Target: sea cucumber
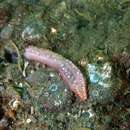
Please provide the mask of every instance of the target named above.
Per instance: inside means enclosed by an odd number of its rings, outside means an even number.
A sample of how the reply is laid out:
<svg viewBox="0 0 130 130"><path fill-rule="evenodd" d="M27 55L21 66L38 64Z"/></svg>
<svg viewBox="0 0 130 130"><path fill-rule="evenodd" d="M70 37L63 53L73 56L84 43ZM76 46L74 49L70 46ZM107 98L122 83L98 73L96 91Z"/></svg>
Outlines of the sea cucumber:
<svg viewBox="0 0 130 130"><path fill-rule="evenodd" d="M48 66L55 69L61 76L64 81L67 85L71 91L75 93L75 95L79 97L81 101L85 101L87 99L86 82L80 70L69 60L58 54L51 51L47 49L40 49L36 47L32 46L30 46L25 49L24 55L27 60L31 60L39 62Z"/></svg>

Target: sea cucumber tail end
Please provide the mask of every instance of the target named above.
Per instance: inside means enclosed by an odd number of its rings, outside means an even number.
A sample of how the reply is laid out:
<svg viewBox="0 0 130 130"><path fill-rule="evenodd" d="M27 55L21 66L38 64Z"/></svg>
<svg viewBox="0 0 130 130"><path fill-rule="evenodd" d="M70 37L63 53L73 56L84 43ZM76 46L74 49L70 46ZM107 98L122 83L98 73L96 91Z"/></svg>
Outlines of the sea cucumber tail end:
<svg viewBox="0 0 130 130"><path fill-rule="evenodd" d="M87 93L86 86L82 86L84 87L79 88L75 90L74 90L76 95L80 98L80 102L81 100L82 102L87 100L88 96Z"/></svg>

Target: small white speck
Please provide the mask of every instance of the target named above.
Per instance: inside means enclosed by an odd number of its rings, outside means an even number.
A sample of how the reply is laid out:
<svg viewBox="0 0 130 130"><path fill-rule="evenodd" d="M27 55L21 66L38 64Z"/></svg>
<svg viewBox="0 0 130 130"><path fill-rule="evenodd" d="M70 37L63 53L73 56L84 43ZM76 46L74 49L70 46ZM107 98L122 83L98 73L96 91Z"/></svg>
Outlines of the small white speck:
<svg viewBox="0 0 130 130"><path fill-rule="evenodd" d="M32 71L29 73L33 74L34 72L34 70L30 70Z"/></svg>
<svg viewBox="0 0 130 130"><path fill-rule="evenodd" d="M78 70L77 72L78 76L80 73Z"/></svg>
<svg viewBox="0 0 130 130"><path fill-rule="evenodd" d="M70 78L70 75L66 76L69 78Z"/></svg>
<svg viewBox="0 0 130 130"><path fill-rule="evenodd" d="M67 112L67 115L70 116L70 114L71 113Z"/></svg>
<svg viewBox="0 0 130 130"><path fill-rule="evenodd" d="M17 109L18 107L21 103L19 100L15 100L12 105L14 109Z"/></svg>
<svg viewBox="0 0 130 130"><path fill-rule="evenodd" d="M62 69L63 70L65 70L64 66Z"/></svg>
<svg viewBox="0 0 130 130"><path fill-rule="evenodd" d="M50 73L50 77L54 77L56 75L54 73Z"/></svg>
<svg viewBox="0 0 130 130"><path fill-rule="evenodd" d="M82 109L82 113L85 113L87 111L83 110Z"/></svg>
<svg viewBox="0 0 130 130"><path fill-rule="evenodd" d="M64 89L65 92L67 92L67 89Z"/></svg>
<svg viewBox="0 0 130 130"><path fill-rule="evenodd" d="M56 33L58 31L56 29L52 27L51 30L52 33Z"/></svg>
<svg viewBox="0 0 130 130"><path fill-rule="evenodd" d="M83 80L81 79L78 81L83 82Z"/></svg>
<svg viewBox="0 0 130 130"><path fill-rule="evenodd" d="M46 92L45 91L44 96L48 97L50 95L48 94L50 93Z"/></svg>
<svg viewBox="0 0 130 130"><path fill-rule="evenodd" d="M21 83L19 83L19 87L23 87L23 84Z"/></svg>
<svg viewBox="0 0 130 130"><path fill-rule="evenodd" d="M61 103L60 99L58 102L56 100L54 103L55 106L59 106Z"/></svg>
<svg viewBox="0 0 130 130"><path fill-rule="evenodd" d="M94 115L92 110L90 109L88 110L89 116L89 118L93 117Z"/></svg>
<svg viewBox="0 0 130 130"><path fill-rule="evenodd" d="M105 58L102 57L100 55L97 59L101 61Z"/></svg>
<svg viewBox="0 0 130 130"><path fill-rule="evenodd" d="M32 121L29 117L26 121L29 125Z"/></svg>

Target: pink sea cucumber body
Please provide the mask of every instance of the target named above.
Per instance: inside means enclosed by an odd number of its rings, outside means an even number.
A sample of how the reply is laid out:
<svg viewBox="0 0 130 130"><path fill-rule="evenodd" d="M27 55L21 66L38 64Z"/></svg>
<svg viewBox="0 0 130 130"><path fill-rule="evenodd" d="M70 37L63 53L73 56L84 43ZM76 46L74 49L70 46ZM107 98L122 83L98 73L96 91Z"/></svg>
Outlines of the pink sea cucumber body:
<svg viewBox="0 0 130 130"><path fill-rule="evenodd" d="M29 46L29 47L25 49L25 53L24 54L25 58L29 60L33 60L39 62L48 66L55 69L58 73L59 72L64 81L68 86L70 90L74 92L76 96L80 97L81 101L83 101L87 99L86 84L85 80L82 74L78 68L69 60L66 59L60 55L49 50L45 49L40 49L36 47L32 46Z"/></svg>

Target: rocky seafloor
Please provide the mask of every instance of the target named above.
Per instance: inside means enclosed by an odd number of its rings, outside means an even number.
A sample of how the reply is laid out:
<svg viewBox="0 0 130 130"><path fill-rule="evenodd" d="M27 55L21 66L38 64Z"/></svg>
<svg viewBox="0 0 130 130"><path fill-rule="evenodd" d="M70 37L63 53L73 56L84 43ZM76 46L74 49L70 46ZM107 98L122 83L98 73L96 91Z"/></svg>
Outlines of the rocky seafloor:
<svg viewBox="0 0 130 130"><path fill-rule="evenodd" d="M130 130L130 0L0 0L0 130ZM70 89L62 77L60 73L53 68L35 61L29 61L24 55L26 47L31 46L47 49L60 55L66 59L73 62L74 65L78 67L85 80L86 88L87 100L83 101ZM67 69L71 71L71 65Z"/></svg>

